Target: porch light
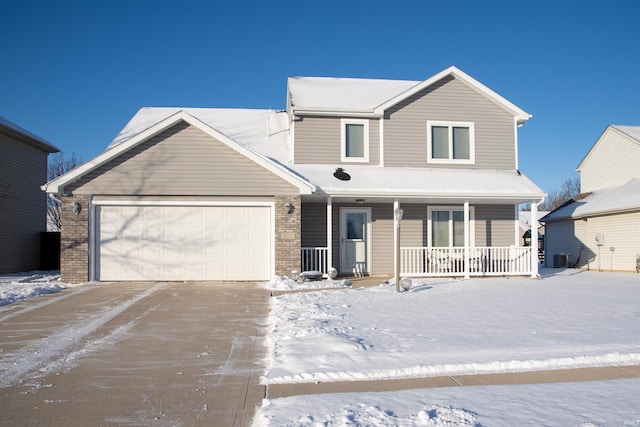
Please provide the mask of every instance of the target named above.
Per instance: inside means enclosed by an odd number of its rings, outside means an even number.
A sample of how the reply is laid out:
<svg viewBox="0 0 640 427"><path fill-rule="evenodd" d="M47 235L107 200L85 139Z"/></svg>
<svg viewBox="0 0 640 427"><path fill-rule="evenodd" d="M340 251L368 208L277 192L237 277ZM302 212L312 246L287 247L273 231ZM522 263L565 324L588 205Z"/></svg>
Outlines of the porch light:
<svg viewBox="0 0 640 427"><path fill-rule="evenodd" d="M365 199L360 198L355 200L357 204L363 204L365 201Z"/></svg>
<svg viewBox="0 0 640 427"><path fill-rule="evenodd" d="M82 209L82 205L78 202L77 201L72 204L72 211L74 215L78 215L81 213Z"/></svg>
<svg viewBox="0 0 640 427"><path fill-rule="evenodd" d="M289 203L288 202L285 206L285 207L287 214L292 214L294 212L295 208L293 204Z"/></svg>

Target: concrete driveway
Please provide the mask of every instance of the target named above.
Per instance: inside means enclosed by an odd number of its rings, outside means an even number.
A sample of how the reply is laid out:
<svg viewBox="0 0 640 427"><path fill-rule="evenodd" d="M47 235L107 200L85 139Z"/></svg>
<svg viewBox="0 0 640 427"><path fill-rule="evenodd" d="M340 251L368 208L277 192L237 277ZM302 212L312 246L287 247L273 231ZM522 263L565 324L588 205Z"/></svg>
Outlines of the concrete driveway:
<svg viewBox="0 0 640 427"><path fill-rule="evenodd" d="M235 283L113 283L91 284L0 308L0 425L95 426L124 425L147 426L245 426L250 424L257 405L264 396L264 387L259 384L265 353L263 340L269 293L255 284Z"/></svg>

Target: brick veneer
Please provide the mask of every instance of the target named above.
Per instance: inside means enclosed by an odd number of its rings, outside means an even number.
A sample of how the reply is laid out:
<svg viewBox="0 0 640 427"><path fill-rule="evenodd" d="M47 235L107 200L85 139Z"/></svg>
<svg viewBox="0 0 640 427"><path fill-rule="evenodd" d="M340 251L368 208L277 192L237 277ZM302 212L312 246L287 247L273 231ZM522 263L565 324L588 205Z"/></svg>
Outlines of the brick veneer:
<svg viewBox="0 0 640 427"><path fill-rule="evenodd" d="M70 197L62 196L61 229L61 261L60 265L61 273L61 281L68 283L80 283L89 281L89 228L88 223L89 213L88 196L83 196L75 195ZM81 207L81 212L77 215L73 213L73 202L78 202Z"/></svg>
<svg viewBox="0 0 640 427"><path fill-rule="evenodd" d="M290 275L292 270L300 270L301 230L301 204L299 195L293 196L275 196L275 273L279 275ZM288 202L294 207L293 212L289 214L286 206Z"/></svg>

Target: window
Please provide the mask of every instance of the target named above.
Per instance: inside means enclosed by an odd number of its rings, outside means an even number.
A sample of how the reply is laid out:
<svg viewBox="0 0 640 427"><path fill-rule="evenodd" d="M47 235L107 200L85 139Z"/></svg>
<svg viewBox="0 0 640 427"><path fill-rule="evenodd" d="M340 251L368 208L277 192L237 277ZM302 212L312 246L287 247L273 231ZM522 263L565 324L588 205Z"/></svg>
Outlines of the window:
<svg viewBox="0 0 640 427"><path fill-rule="evenodd" d="M428 162L433 163L458 163L471 164L475 163L474 124L466 122L435 122L427 121Z"/></svg>
<svg viewBox="0 0 640 427"><path fill-rule="evenodd" d="M464 247L464 209L460 207L434 207L428 209L429 227L429 241L431 247ZM470 237L473 242L473 207L470 207Z"/></svg>
<svg viewBox="0 0 640 427"><path fill-rule="evenodd" d="M343 119L341 122L342 129L341 134L342 144L342 150L341 157L343 161L368 162L369 158L369 124L368 120L357 120Z"/></svg>

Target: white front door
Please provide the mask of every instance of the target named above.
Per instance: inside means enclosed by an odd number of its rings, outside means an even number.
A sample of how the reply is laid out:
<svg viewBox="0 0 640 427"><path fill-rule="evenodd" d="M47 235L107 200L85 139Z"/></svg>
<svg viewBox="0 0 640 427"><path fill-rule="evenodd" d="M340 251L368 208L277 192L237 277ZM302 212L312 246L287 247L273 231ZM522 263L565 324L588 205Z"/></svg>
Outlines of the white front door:
<svg viewBox="0 0 640 427"><path fill-rule="evenodd" d="M341 273L351 273L357 275L363 274L369 272L370 253L370 221L371 216L370 209L346 208L341 209Z"/></svg>

